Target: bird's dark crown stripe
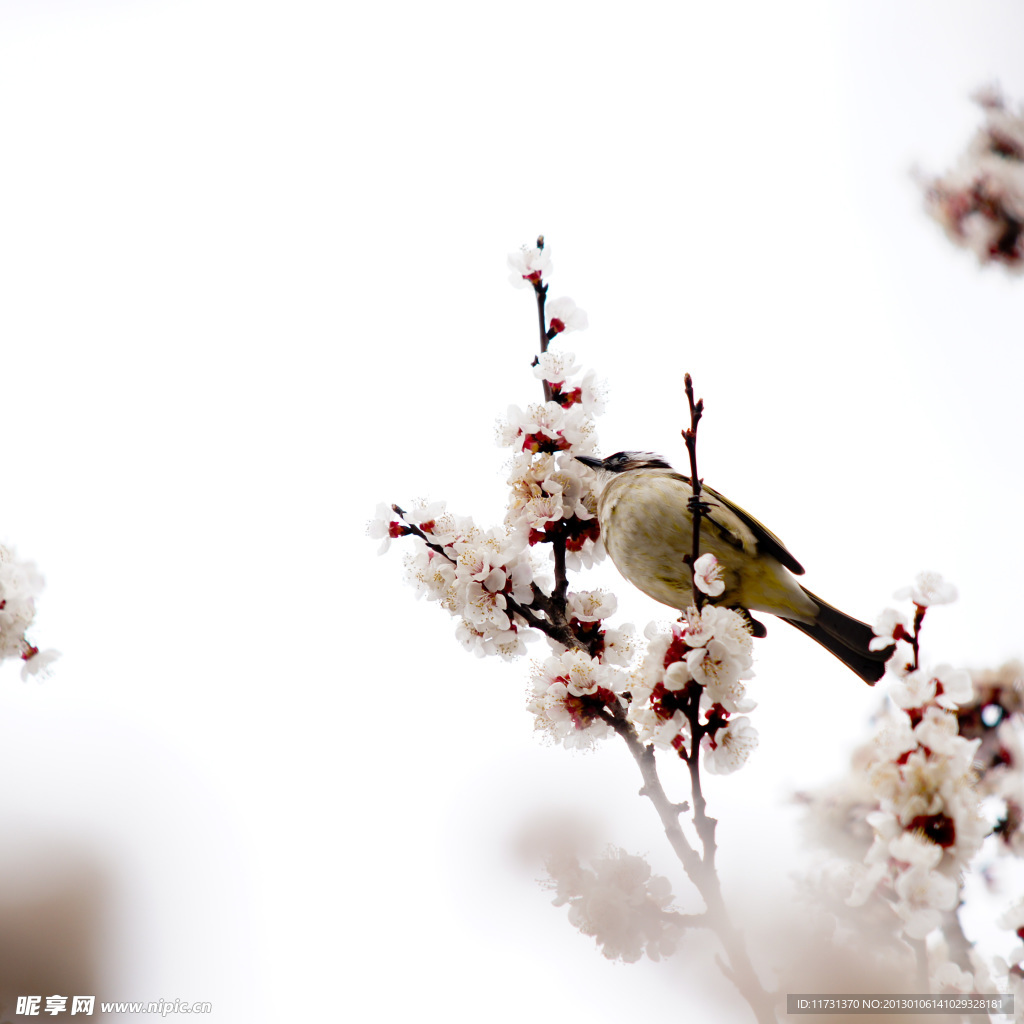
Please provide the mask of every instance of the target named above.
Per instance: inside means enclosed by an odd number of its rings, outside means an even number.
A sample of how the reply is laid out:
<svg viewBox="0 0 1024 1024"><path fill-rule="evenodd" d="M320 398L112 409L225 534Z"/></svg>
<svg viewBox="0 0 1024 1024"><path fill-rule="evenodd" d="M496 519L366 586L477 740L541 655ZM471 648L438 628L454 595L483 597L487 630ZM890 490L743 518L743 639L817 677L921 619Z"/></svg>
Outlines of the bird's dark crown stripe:
<svg viewBox="0 0 1024 1024"><path fill-rule="evenodd" d="M661 456L651 452L633 451L622 451L614 454L604 461L605 467L614 472L619 472L643 468L662 468L671 469L669 463Z"/></svg>

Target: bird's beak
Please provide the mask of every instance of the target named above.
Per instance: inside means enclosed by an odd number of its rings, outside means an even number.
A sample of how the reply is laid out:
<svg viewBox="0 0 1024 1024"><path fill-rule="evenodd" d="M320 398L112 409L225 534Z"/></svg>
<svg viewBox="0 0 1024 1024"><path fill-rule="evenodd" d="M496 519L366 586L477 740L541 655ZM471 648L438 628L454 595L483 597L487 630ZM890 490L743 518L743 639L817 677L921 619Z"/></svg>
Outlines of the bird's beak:
<svg viewBox="0 0 1024 1024"><path fill-rule="evenodd" d="M592 469L599 470L603 468L603 460L592 457L584 456L575 456L574 458Z"/></svg>

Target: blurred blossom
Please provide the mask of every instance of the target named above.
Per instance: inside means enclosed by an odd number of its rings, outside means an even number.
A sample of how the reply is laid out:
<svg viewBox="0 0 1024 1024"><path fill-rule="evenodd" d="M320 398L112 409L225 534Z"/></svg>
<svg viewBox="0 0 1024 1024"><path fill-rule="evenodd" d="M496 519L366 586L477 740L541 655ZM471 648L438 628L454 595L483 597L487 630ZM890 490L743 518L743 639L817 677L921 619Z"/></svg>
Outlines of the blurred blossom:
<svg viewBox="0 0 1024 1024"><path fill-rule="evenodd" d="M925 183L927 210L940 224L954 243L973 252L981 264L997 263L1018 274L1024 269L1024 117L1019 109L1011 109L997 88L989 87L976 93L974 98L984 112L985 120L954 168L946 174Z"/></svg>
<svg viewBox="0 0 1024 1024"><path fill-rule="evenodd" d="M902 588L893 594L896 599L904 599L908 597L917 605L921 607L951 603L957 599L957 590L954 585L944 580L938 572L924 571L917 576L912 586Z"/></svg>

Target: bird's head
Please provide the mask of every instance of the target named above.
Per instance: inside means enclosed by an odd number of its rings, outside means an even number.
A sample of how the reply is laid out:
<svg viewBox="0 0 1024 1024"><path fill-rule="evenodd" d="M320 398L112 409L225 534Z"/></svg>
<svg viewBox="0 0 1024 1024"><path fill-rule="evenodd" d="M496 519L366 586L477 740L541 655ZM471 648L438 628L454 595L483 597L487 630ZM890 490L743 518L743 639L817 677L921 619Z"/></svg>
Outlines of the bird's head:
<svg viewBox="0 0 1024 1024"><path fill-rule="evenodd" d="M617 474L642 469L652 469L656 468L671 469L669 463L662 457L651 452L629 451L620 451L604 459L587 456L575 456L576 460L599 472Z"/></svg>

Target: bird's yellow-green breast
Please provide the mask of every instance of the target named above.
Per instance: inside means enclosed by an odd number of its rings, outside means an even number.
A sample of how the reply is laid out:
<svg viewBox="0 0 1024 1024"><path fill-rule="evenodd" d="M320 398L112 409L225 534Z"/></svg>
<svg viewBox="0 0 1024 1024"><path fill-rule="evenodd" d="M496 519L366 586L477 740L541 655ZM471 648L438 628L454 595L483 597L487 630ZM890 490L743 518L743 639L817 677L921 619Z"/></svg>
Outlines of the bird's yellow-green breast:
<svg viewBox="0 0 1024 1024"><path fill-rule="evenodd" d="M609 480L599 499L598 514L606 548L619 571L640 590L660 602L680 610L692 603L691 576L688 559L692 546L692 517L687 504L693 492L687 480L670 469L651 468L624 473ZM708 489L701 496L712 509L701 525L701 553L711 552L719 561L725 590L715 603L748 608L813 622L817 609L787 570L771 555L759 550L756 536L747 524Z"/></svg>

